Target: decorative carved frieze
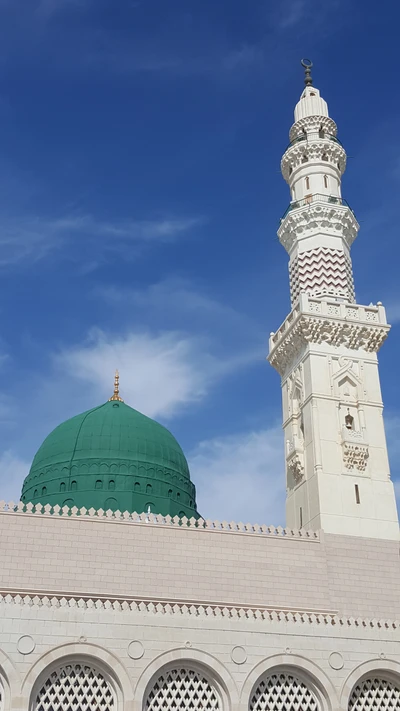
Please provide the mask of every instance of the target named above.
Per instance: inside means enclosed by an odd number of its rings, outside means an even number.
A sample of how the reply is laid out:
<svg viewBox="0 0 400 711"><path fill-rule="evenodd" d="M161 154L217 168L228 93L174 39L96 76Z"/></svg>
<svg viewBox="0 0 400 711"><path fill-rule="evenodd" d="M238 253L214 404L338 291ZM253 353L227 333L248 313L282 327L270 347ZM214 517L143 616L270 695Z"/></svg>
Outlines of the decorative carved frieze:
<svg viewBox="0 0 400 711"><path fill-rule="evenodd" d="M349 249L356 237L359 229L359 225L351 209L345 205L315 201L300 207L289 211L282 221L278 230L278 236L281 243L289 254L292 250L294 244L300 239L311 236L324 234L341 237Z"/></svg>
<svg viewBox="0 0 400 711"><path fill-rule="evenodd" d="M291 127L289 135L290 141L292 141L306 133L316 131L323 130L327 133L333 136L337 136L337 126L335 122L332 118L325 116L307 116L295 122Z"/></svg>
<svg viewBox="0 0 400 711"><path fill-rule="evenodd" d="M299 449L295 449L287 456L286 460L287 470L292 476L296 484L300 483L304 476L304 454Z"/></svg>
<svg viewBox="0 0 400 711"><path fill-rule="evenodd" d="M346 154L342 146L328 138L319 138L317 133L313 141L310 136L307 140L299 141L290 146L283 155L281 162L281 171L286 182L289 182L291 171L297 167L303 165L306 156L309 162L318 162L324 160L338 167L341 174L344 173L346 166Z"/></svg>
<svg viewBox="0 0 400 711"><path fill-rule="evenodd" d="M298 355L305 346L310 343L320 344L325 343L332 346L342 346L354 350L363 350L369 352L377 352L386 338L390 327L385 323L378 323L346 319L341 318L341 307L346 305L336 305L340 308L338 315L328 315L329 302L313 300L309 302L305 298L307 313L298 307L293 310L277 333L272 336L270 343L271 347L268 359L280 374L284 375L288 367L292 365ZM319 314L315 308L319 306ZM325 313L321 312L323 307Z"/></svg>
<svg viewBox="0 0 400 711"><path fill-rule="evenodd" d="M351 471L355 469L361 472L365 472L369 456L368 446L355 441L353 442L345 441L342 443L343 453L343 459L346 469Z"/></svg>

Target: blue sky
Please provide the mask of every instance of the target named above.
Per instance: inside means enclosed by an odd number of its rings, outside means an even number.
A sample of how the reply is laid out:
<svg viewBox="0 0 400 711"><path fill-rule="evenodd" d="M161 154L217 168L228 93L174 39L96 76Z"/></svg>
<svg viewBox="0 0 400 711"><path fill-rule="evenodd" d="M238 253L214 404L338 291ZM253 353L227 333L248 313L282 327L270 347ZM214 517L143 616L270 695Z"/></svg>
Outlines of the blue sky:
<svg viewBox="0 0 400 711"><path fill-rule="evenodd" d="M398 204L400 177L398 62L397 50L400 9L391 1L328 0L319 4L298 0L170 0L0 0L0 498L18 498L21 482L41 441L57 423L106 399L111 394L114 368L120 367L122 395L128 403L169 426L188 455L203 516L280 524L284 519L284 488L279 375L265 362L269 332L276 329L289 311L287 257L276 236L278 222L290 199L279 168L303 79L299 58L312 57L314 81L326 99L349 157L342 192L355 210L362 228L352 251L358 302L384 301L394 328L379 357L394 478L400 475L398 464L400 424L397 356L400 339Z"/></svg>

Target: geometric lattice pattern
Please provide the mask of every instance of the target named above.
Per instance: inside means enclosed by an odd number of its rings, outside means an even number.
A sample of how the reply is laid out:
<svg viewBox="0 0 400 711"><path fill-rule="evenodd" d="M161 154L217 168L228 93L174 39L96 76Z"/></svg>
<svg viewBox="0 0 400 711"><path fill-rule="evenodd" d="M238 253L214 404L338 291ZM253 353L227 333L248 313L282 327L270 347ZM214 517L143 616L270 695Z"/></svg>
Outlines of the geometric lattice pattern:
<svg viewBox="0 0 400 711"><path fill-rule="evenodd" d="M283 672L269 675L263 678L252 695L249 707L250 711L320 711L319 703L311 689L303 681L288 673Z"/></svg>
<svg viewBox="0 0 400 711"><path fill-rule="evenodd" d="M353 303L355 297L351 261L344 251L321 246L301 253L289 263L289 269L292 305L295 303L300 293L306 293L310 296L317 297L323 295L344 297Z"/></svg>
<svg viewBox="0 0 400 711"><path fill-rule="evenodd" d="M114 693L109 683L99 671L91 666L80 663L70 663L62 666L54 670L46 680L38 692L33 709L33 711L114 711L115 707Z"/></svg>
<svg viewBox="0 0 400 711"><path fill-rule="evenodd" d="M399 711L400 707L400 685L396 685L389 681L379 678L370 678L365 680L354 688L350 698L348 709L351 711Z"/></svg>
<svg viewBox="0 0 400 711"><path fill-rule="evenodd" d="M220 707L216 691L202 673L192 669L179 667L164 672L156 681L148 693L144 706L145 711L192 711L219 711Z"/></svg>

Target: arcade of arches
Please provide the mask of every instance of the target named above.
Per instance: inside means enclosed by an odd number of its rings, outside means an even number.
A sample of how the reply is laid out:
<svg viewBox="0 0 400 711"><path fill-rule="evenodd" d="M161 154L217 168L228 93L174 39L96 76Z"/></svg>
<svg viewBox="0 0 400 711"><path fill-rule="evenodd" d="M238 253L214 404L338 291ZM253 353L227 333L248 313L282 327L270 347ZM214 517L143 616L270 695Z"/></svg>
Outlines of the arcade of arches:
<svg viewBox="0 0 400 711"><path fill-rule="evenodd" d="M47 670L38 681L32 694L30 711L119 711L115 681L97 668L94 662L67 661ZM212 673L187 664L176 665L158 670L145 691L142 706L143 711L223 711L224 703L217 683L212 680ZM259 678L254 686L248 702L248 711L325 711L324 693L293 670L272 669ZM346 711L400 711L400 681L380 673L360 679L352 689ZM6 711L4 690L0 685L0 711Z"/></svg>

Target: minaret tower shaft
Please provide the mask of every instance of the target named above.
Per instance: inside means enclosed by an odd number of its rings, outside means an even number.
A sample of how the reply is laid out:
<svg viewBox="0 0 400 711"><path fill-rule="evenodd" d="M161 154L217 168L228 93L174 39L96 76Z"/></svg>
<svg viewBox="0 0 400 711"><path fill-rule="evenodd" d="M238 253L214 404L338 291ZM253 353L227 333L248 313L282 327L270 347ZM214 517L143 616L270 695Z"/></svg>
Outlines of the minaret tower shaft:
<svg viewBox="0 0 400 711"><path fill-rule="evenodd" d="M337 137L337 126L329 116L327 103L312 84L310 60L301 60L305 70L305 87L295 110L295 121L289 133L290 142L282 158L281 171L291 191L291 201L279 224L278 236L289 255L289 271L292 311L276 333L271 334L269 361L281 374L285 442L287 492L287 527L321 529L327 532L399 540L399 527L393 485L391 481L382 413L383 409L378 368L377 353L390 330L382 304L366 306L356 304L350 254L350 248L359 228L355 215L341 194L341 179L346 166L346 152Z"/></svg>

